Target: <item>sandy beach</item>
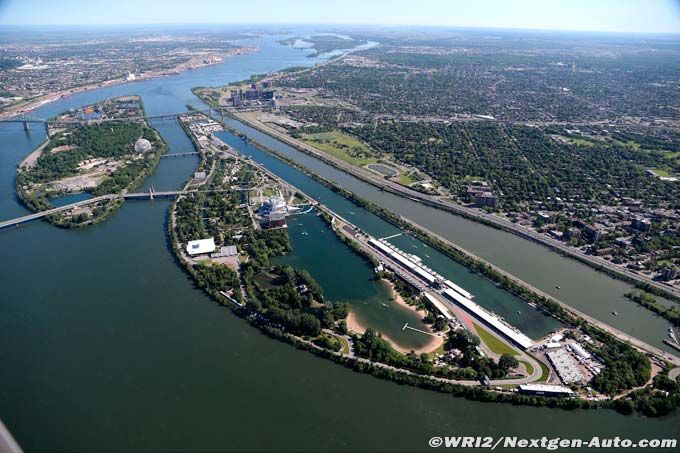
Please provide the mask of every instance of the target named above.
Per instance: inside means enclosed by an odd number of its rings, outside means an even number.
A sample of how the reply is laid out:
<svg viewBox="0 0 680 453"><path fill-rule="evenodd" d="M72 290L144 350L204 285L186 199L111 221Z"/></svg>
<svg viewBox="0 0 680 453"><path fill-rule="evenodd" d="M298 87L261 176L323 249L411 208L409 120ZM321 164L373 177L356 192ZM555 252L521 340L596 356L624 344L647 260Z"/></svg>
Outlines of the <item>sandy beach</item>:
<svg viewBox="0 0 680 453"><path fill-rule="evenodd" d="M386 334L381 332L383 339L389 342L394 349L401 353L408 353L412 351L418 354L423 353L428 353L436 350L443 344L444 338L440 336L429 336L430 340L424 345L418 348L408 348L402 346L390 338ZM424 310L417 310L414 306L407 304L400 294L396 291L392 283L389 280L383 279L380 281L388 286L391 296L396 303L410 310L414 311L423 317L427 314ZM348 330L355 333L362 334L366 331L367 327L358 320L356 314L351 309L346 320Z"/></svg>

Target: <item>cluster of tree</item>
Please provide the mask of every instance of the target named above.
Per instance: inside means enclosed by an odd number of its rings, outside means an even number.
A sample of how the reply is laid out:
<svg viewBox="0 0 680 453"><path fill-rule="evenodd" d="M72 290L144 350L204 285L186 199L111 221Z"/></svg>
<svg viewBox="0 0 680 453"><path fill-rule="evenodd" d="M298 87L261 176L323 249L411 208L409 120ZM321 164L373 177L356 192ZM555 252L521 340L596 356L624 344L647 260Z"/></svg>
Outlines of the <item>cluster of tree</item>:
<svg viewBox="0 0 680 453"><path fill-rule="evenodd" d="M461 352L455 359L456 365L475 370L479 376L487 376L493 378L501 378L507 375L509 371L519 366L519 362L512 354L503 353L497 363L491 359L480 354L478 348L480 344L480 338L465 329L460 328L449 332L445 347L449 350L455 349Z"/></svg>
<svg viewBox="0 0 680 453"><path fill-rule="evenodd" d="M616 399L612 403L612 407L621 413L628 414L635 412L641 413L650 417L658 417L668 415L680 406L680 383L669 378L666 371L655 376L652 386L636 391L632 392L625 398Z"/></svg>
<svg viewBox="0 0 680 453"><path fill-rule="evenodd" d="M649 359L629 345L620 341L612 341L604 343L601 347L591 350L604 360L605 365L601 372L592 379L590 383L594 389L602 393L611 395L620 393L626 390L644 385L649 379L651 375L651 365Z"/></svg>
<svg viewBox="0 0 680 453"><path fill-rule="evenodd" d="M98 158L118 157L133 154L135 141L143 136L149 140L158 141L156 134L149 131L145 133L145 126L139 123L112 123L110 124L100 124L82 125L60 133L53 138L37 160L36 165L27 172L22 172L22 176L29 182L43 182L75 174L79 163L87 159ZM71 146L76 148L61 152L53 152L53 149L64 145Z"/></svg>
<svg viewBox="0 0 680 453"><path fill-rule="evenodd" d="M203 264L199 263L192 267L192 273L198 286L204 289L215 292L224 291L226 292L239 287L238 275L235 271L226 265L216 264Z"/></svg>
<svg viewBox="0 0 680 453"><path fill-rule="evenodd" d="M329 302L323 303L322 289L307 271L295 269L289 266L274 266L268 272L268 276L274 276L270 284L266 287L257 283L256 278L250 279L244 274L246 287L250 295L249 309L261 315L261 322L280 328L295 335L313 337L320 336L322 328L333 328L337 321L345 319L348 313L348 308L346 304Z"/></svg>
<svg viewBox="0 0 680 453"><path fill-rule="evenodd" d="M342 347L341 343L335 336L326 334L322 334L312 342L318 346L331 351L339 351Z"/></svg>
<svg viewBox="0 0 680 453"><path fill-rule="evenodd" d="M471 178L479 178L491 183L493 191L499 194L499 208L511 211L520 211L537 202L552 204L557 197L572 202L617 205L623 197L641 199L648 207L665 206L673 208L680 206L680 187L648 176L645 168L672 165L661 153L634 149L617 143L600 142L591 144L565 143L554 140L540 129L521 126L506 126L482 122L442 124L438 123L408 123L383 121L378 128L368 124L350 131L373 148L391 155L402 162L416 167L435 178L439 183L464 199Z"/></svg>
<svg viewBox="0 0 680 453"><path fill-rule="evenodd" d="M625 296L642 306L658 314L668 320L676 326L680 326L680 310L677 305L666 306L659 303L653 295L643 291L638 292L636 291L625 293Z"/></svg>

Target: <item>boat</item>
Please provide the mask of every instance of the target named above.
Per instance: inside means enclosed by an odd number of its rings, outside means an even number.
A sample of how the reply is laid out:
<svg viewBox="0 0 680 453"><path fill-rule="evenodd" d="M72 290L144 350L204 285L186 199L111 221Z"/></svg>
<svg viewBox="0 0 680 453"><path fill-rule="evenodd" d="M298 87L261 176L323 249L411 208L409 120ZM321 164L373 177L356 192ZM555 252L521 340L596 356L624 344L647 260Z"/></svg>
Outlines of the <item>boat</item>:
<svg viewBox="0 0 680 453"><path fill-rule="evenodd" d="M388 308L389 306L387 304L383 303L381 303L382 305L383 306Z"/></svg>
<svg viewBox="0 0 680 453"><path fill-rule="evenodd" d="M555 286L555 288L559 290L560 289L562 288L559 286Z"/></svg>
<svg viewBox="0 0 680 453"><path fill-rule="evenodd" d="M612 313L614 316L618 316L618 312L617 311L613 311Z"/></svg>
<svg viewBox="0 0 680 453"><path fill-rule="evenodd" d="M521 314L521 311L519 310L517 310L517 314Z"/></svg>

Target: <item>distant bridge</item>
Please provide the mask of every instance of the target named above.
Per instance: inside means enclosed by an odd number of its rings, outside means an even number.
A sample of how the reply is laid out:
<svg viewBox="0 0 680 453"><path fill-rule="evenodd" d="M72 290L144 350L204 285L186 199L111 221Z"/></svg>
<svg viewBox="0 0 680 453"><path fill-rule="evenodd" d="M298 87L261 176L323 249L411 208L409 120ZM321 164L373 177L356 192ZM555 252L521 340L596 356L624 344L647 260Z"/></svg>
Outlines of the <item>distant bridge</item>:
<svg viewBox="0 0 680 453"><path fill-rule="evenodd" d="M227 191L230 189L198 190L156 191L150 188L149 192L128 193L120 194L108 194L76 202L62 206L0 222L0 230L16 226L54 214L72 209L78 207L94 204L103 201L108 201L120 199L139 199L169 198L181 195L187 195L195 193L214 193Z"/></svg>
<svg viewBox="0 0 680 453"><path fill-rule="evenodd" d="M201 110L189 110L184 112L146 116L138 116L123 118L107 118L101 119L93 118L89 119L71 120L45 119L32 117L25 114L20 117L5 119L0 120L0 123L23 123L25 131L30 131L30 124L41 124L46 127L51 126L57 127L62 126L66 127L71 126L120 122L132 122L160 120L174 120L181 116L193 113L203 113L209 116L214 113L224 116L224 109L219 109L209 108Z"/></svg>
<svg viewBox="0 0 680 453"><path fill-rule="evenodd" d="M159 157L163 158L170 158L185 157L194 155L198 155L201 153L196 151L197 152L184 152L176 153L164 154Z"/></svg>

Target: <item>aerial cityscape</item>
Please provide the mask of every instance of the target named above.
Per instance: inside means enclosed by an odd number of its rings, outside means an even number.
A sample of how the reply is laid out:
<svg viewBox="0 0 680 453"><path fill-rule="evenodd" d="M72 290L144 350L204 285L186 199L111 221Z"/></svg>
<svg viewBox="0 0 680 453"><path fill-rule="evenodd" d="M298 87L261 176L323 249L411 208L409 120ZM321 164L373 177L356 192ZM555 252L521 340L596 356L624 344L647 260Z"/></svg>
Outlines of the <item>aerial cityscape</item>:
<svg viewBox="0 0 680 453"><path fill-rule="evenodd" d="M103 2L99 12L83 0L12 2L0 3L0 244L4 256L0 278L0 451L409 451L534 448L584 451L597 448L678 451L680 391L680 5L672 1L533 2L487 0L470 5L428 0L422 4L294 1L288 6L267 0L242 5L206 0L194 2Z"/></svg>

